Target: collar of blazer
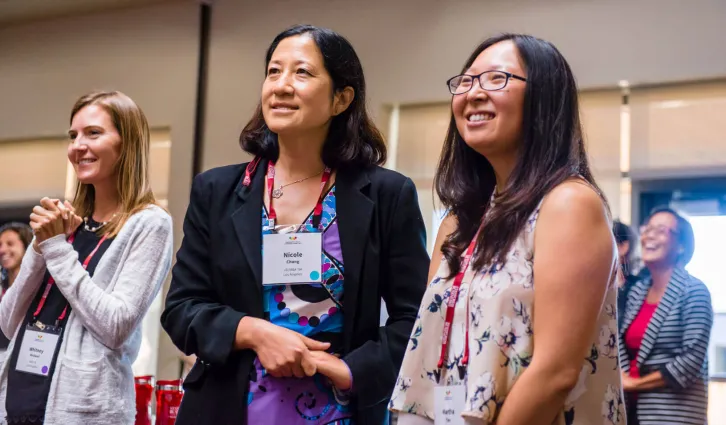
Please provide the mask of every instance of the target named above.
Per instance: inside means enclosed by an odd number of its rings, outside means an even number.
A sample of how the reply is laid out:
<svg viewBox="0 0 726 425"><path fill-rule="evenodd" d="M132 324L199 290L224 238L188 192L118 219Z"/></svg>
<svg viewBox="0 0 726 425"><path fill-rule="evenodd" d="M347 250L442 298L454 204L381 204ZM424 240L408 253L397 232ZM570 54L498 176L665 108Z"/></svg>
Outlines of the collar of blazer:
<svg viewBox="0 0 726 425"><path fill-rule="evenodd" d="M674 268L665 292L656 309L647 327L637 358L637 365L641 366L652 351L659 333L660 329L671 310L674 306L680 303L687 288L687 284L689 279L689 275L684 269L678 268ZM623 339L626 332L639 312L646 298L652 283L650 276L646 276L638 281L629 293L624 313L625 315L620 335Z"/></svg>

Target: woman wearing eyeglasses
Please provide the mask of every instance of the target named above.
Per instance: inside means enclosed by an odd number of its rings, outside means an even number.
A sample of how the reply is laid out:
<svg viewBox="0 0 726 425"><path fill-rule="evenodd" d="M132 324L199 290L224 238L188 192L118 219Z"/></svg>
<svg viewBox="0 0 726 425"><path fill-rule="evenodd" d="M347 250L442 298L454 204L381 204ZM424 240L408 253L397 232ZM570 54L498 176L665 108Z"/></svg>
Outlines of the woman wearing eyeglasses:
<svg viewBox="0 0 726 425"><path fill-rule="evenodd" d="M389 408L399 413L399 425L457 423L515 425L625 424L618 364L616 309L616 254L607 204L592 178L582 138L575 81L567 62L551 43L526 35L503 35L487 40L472 53L460 74L447 82L453 98L451 122L435 179L436 192L450 212L439 231L430 270L430 283L419 312Z"/></svg>
<svg viewBox="0 0 726 425"><path fill-rule="evenodd" d="M672 209L661 208L654 211L641 229L642 260L647 270L643 278L635 284L626 300L620 336L620 353L623 372L623 387L626 393L628 424L652 425L675 424L703 425L707 422L708 348L713 319L710 292L703 283L686 272L684 268L692 257L695 246L694 234L689 222Z"/></svg>

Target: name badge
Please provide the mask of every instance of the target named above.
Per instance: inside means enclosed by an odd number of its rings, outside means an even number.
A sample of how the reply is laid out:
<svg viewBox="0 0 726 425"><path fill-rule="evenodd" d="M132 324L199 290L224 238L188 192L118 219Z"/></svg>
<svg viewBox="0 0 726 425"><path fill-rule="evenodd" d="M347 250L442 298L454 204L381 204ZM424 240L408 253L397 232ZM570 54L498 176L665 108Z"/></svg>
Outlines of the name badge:
<svg viewBox="0 0 726 425"><path fill-rule="evenodd" d="M463 411L465 403L465 388L462 384L455 386L438 386L434 388L434 409L435 425L465 425L464 418L460 415Z"/></svg>
<svg viewBox="0 0 726 425"><path fill-rule="evenodd" d="M269 285L286 284L321 283L322 251L322 233L290 233L284 234L276 233L263 235L263 285Z"/></svg>
<svg viewBox="0 0 726 425"><path fill-rule="evenodd" d="M48 376L53 360L61 333L61 329L52 326L34 325L27 325L23 338L17 361L16 368L17 371L29 373L42 376Z"/></svg>

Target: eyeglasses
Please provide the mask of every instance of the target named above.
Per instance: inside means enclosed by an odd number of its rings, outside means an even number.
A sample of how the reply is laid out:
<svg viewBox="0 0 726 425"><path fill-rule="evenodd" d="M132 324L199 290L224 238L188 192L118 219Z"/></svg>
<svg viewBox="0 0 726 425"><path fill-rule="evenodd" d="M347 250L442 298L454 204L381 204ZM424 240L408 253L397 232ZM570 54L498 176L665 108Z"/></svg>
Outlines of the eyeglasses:
<svg viewBox="0 0 726 425"><path fill-rule="evenodd" d="M464 94L470 91L474 85L474 80L479 80L480 87L484 90L489 91L495 91L500 90L506 87L510 79L515 79L527 82L526 78L504 71L486 71L478 75L471 75L463 74L453 77L447 81L447 85L451 94L456 95Z"/></svg>
<svg viewBox="0 0 726 425"><path fill-rule="evenodd" d="M667 227L663 225L653 226L648 225L644 225L640 227L640 235L644 236L652 232L656 236L662 236L660 237L666 236L670 234L676 235L677 231L673 229Z"/></svg>

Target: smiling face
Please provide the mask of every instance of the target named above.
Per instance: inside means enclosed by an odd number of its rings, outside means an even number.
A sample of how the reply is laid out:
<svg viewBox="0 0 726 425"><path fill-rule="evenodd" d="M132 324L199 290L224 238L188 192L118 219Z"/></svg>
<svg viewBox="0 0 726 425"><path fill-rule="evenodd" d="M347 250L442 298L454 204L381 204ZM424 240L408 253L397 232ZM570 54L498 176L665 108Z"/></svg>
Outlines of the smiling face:
<svg viewBox="0 0 726 425"><path fill-rule="evenodd" d="M269 129L278 135L326 131L332 118L345 110L352 99L352 87L333 95L333 82L324 65L324 59L314 40L310 36L303 34L283 39L274 50L267 68L267 75L262 88L261 103L264 120Z"/></svg>
<svg viewBox="0 0 726 425"><path fill-rule="evenodd" d="M478 81L474 82L472 89L468 93L452 96L452 110L458 131L466 144L484 156L515 152L521 144L524 100L526 82L510 78L505 88L497 91L484 91ZM526 78L527 75L514 42L507 40L495 44L484 50L464 72L469 75L477 75L483 72L495 70L504 71Z"/></svg>
<svg viewBox="0 0 726 425"><path fill-rule="evenodd" d="M109 115L104 108L98 105L91 104L79 110L72 119L71 127L68 133L71 140L68 147L68 158L75 170L78 180L82 183L92 185L105 183L115 178L117 165L121 152L121 138Z"/></svg>
<svg viewBox="0 0 726 425"><path fill-rule="evenodd" d="M678 238L678 223L676 217L667 212L660 212L652 216L647 223L641 230L642 261L647 267L658 266L672 266L677 263L679 256L679 252L683 248L679 245Z"/></svg>
<svg viewBox="0 0 726 425"><path fill-rule="evenodd" d="M11 271L15 271L20 265L26 250L19 234L13 230L6 230L0 234L0 266L5 269Z"/></svg>

